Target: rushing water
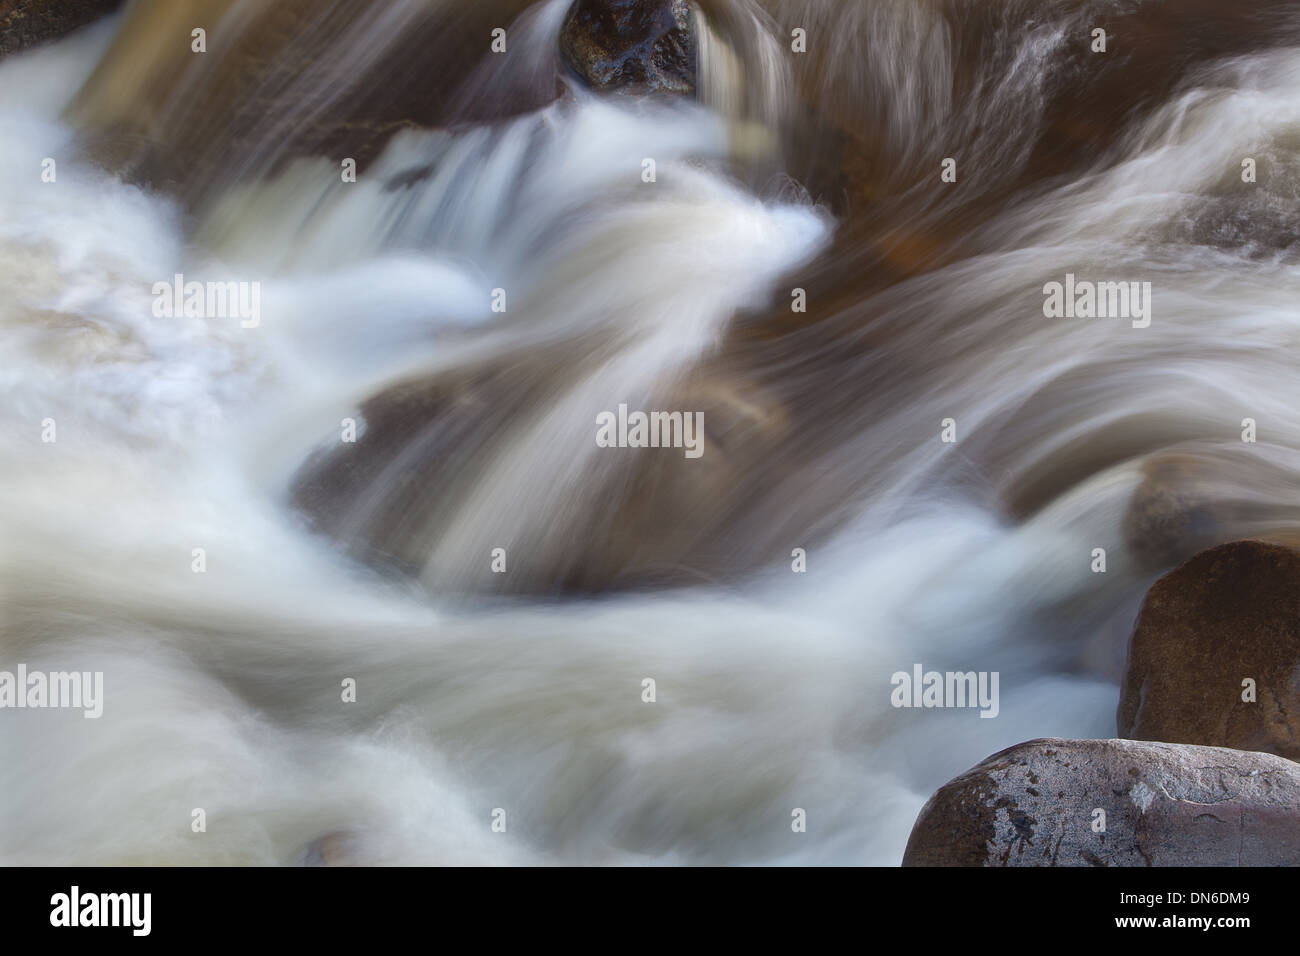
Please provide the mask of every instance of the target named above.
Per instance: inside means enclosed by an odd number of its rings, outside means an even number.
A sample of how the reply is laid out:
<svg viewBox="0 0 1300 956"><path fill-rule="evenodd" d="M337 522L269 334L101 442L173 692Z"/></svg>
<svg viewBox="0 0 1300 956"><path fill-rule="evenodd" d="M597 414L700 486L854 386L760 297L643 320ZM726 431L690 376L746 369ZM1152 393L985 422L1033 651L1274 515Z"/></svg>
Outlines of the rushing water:
<svg viewBox="0 0 1300 956"><path fill-rule="evenodd" d="M104 712L9 710L0 736L0 858L15 863L295 863L324 857L364 863L897 863L916 813L932 789L997 749L1037 736L1111 737L1127 628L1149 580L1193 546L1249 534L1291 540L1300 460L1300 8L1273 3L1240 17L1188 0L1186 22L1150 16L1144 3L708 3L698 103L547 94L564 3L509 4L515 55L468 70L440 130L408 129L384 141L354 184L341 184L338 158L294 157L286 133L391 70L419 6L386 0L346 24L323 16L300 31L321 65L282 82L251 125L223 121L216 80L245 68L231 56L177 66L156 4L0 65L0 667L104 672ZM712 410L761 407L755 427L647 487L634 474L648 460L595 446L594 415L611 408L685 408L715 388ZM890 675L925 668L1000 672L1000 713L893 708ZM1066 277L1151 282L1150 321L1044 317L1043 286ZM260 321L155 315L152 288L174 276L261 283ZM1154 549L1128 510L1136 488L1155 473L1196 502L1189 540ZM871 200L823 175L825 126L805 121L803 99L860 136ZM1115 75L1085 95L1089 25L1117 17ZM196 151L179 173L152 170L140 142ZM242 0L212 37L261 33ZM808 60L787 53L792 24L811 28ZM481 116L501 89L528 107ZM363 441L340 450L339 423L352 417ZM809 294L808 319L789 310L793 287ZM958 183L940 183L940 161L958 157ZM509 554L509 574L490 573L492 548ZM792 549L807 548L807 573L791 573ZM44 158L58 159L56 183L39 180ZM1242 158L1256 159L1258 181L1241 182ZM792 832L792 809L807 810L807 833Z"/></svg>

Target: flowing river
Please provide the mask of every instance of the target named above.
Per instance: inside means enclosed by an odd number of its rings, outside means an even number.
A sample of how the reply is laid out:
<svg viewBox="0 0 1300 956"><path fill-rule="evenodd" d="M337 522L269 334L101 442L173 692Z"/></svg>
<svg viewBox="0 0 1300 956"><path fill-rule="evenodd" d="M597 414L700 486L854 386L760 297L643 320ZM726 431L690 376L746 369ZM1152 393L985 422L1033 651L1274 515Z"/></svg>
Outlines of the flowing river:
<svg viewBox="0 0 1300 956"><path fill-rule="evenodd" d="M51 46L0 59L0 669L103 673L103 711L13 709L0 722L0 860L28 864L898 864L917 810L938 786L998 749L1035 737L1110 737L1131 620L1149 582L1200 546L1241 537L1300 538L1300 5L1261 1L1250 14L1203 3L712 0L701 11L697 98L598 95L569 77L556 97L556 51L567 2L486 2L467 23L469 0L287 3L311 9L278 40L251 0L144 3ZM380 117L420 51L461 72L430 94L443 113L368 140L355 183L340 174L350 153L294 146L295 132L349 103ZM595 417L619 408L703 411L703 454L599 447ZM999 675L996 710L894 707L892 676L915 668ZM1123 283L1134 291L1126 315L1050 314L1050 283ZM175 278L255 289L225 315L187 314ZM297 50L310 60L241 87L251 57L289 62ZM210 23L207 54L189 51L190 23ZM492 58L488 26L509 32L510 54ZM1108 52L1091 51L1093 26L1111 26ZM807 30L808 54L791 51L793 28ZM483 51L461 68L448 49Z"/></svg>

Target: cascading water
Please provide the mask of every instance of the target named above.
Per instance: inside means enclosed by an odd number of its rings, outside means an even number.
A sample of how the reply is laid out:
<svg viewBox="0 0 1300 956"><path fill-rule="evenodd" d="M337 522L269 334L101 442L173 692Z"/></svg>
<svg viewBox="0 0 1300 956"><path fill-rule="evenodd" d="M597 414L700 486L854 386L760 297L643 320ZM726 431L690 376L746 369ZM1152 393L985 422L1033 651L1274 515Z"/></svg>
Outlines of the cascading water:
<svg viewBox="0 0 1300 956"><path fill-rule="evenodd" d="M1204 35L1139 3L713 2L701 4L699 100L555 92L555 48L567 2L319 4L277 35L254 2L195 3L146 3L55 46L0 60L0 392L0 667L104 672L104 715L15 709L0 736L0 859L16 863L295 863L331 856L362 863L897 863L916 813L933 788L995 750L1035 736L1113 736L1117 669L1143 587L1195 545L1245 536L1297 536L1300 249L1300 8L1267 2L1256 14L1206 13ZM419 125L384 132L350 184L324 141L290 149L302 129L348 100L373 119L430 22L449 51L510 24L511 56L470 59ZM595 416L616 407L705 410L705 452L699 463L597 447ZM1000 673L999 713L892 708L890 676L914 667ZM1045 317L1043 287L1067 277L1150 282L1149 321ZM156 314L154 288L174 277L258 282L260 320ZM1198 502L1187 539L1159 548L1136 505L1155 474ZM1090 24L1117 17L1148 51L1084 82ZM312 52L309 69L239 82L264 46ZM168 44L192 19L217 16L206 61ZM811 36L805 60L787 51L793 25ZM1124 88L1123 110L1089 96ZM1241 158L1257 163L1258 182L1242 184ZM957 183L940 181L944 158L956 157ZM1242 419L1258 422L1258 442L1241 442ZM791 573L792 550L807 551L807 573ZM358 443L338 442L344 420L356 422Z"/></svg>

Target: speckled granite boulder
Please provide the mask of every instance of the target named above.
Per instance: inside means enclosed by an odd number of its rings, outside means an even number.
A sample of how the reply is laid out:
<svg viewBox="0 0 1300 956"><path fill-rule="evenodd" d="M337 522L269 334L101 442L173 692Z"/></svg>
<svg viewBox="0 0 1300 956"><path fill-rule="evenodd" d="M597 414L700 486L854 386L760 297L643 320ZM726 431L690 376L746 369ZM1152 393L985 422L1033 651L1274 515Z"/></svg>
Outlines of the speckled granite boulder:
<svg viewBox="0 0 1300 956"><path fill-rule="evenodd" d="M942 787L926 804L913 827L902 865L909 866L1255 866L1300 865L1300 764L1269 754L1209 747L1137 741L1040 739L1020 744L992 756Z"/></svg>
<svg viewBox="0 0 1300 956"><path fill-rule="evenodd" d="M638 93L660 92L694 94L696 86L697 55L691 4L685 0L577 0L567 14L560 40L561 52L566 62L587 84L596 89L615 89Z"/></svg>

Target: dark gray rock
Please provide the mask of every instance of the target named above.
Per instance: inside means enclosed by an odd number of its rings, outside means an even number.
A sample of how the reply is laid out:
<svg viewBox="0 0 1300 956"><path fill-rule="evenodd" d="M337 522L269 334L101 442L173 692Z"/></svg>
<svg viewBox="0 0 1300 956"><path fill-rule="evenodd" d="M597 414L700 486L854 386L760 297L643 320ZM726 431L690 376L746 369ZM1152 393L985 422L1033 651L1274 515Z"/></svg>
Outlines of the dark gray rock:
<svg viewBox="0 0 1300 956"><path fill-rule="evenodd" d="M926 804L914 825L903 860L903 866L1173 866L1300 865L1300 765L1274 755L1221 748L1137 741L1040 739L1020 744L992 756L942 787ZM1094 828L1101 820L1104 812L1104 832Z"/></svg>
<svg viewBox="0 0 1300 956"><path fill-rule="evenodd" d="M696 89L697 51L692 8L688 0L577 0L568 13L562 29L560 45L564 60L590 86L597 89L614 89L637 93L661 92L693 95Z"/></svg>
<svg viewBox="0 0 1300 956"><path fill-rule="evenodd" d="M123 5L124 0L0 0L0 57L12 53L56 39L111 13Z"/></svg>

